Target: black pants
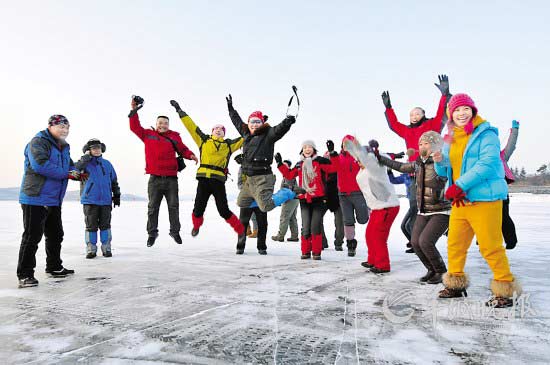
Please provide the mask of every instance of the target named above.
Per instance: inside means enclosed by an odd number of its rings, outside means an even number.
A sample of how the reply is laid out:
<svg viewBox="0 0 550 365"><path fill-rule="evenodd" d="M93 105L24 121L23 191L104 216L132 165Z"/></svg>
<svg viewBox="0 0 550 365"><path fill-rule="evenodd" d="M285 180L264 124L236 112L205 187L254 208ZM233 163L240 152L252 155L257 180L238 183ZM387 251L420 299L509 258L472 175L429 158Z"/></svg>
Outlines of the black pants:
<svg viewBox="0 0 550 365"><path fill-rule="evenodd" d="M193 212L194 216L198 218L203 217L210 196L213 195L219 215L226 220L230 218L233 214L229 208L226 193L225 182L211 178L197 178L198 182Z"/></svg>
<svg viewBox="0 0 550 365"><path fill-rule="evenodd" d="M443 214L436 214L427 216L421 215L417 215L412 234L411 244L420 260L427 269L439 273L444 273L447 271L446 266L436 246L438 240L448 228L449 224L449 215Z"/></svg>
<svg viewBox="0 0 550 365"><path fill-rule="evenodd" d="M148 196L149 200L148 207L148 216L147 229L149 236L158 236L158 217L160 205L163 197L165 197L167 201L170 225L170 233L179 233L181 227L179 219L179 208L178 185L178 180L176 176L161 176L151 175L148 184Z"/></svg>
<svg viewBox="0 0 550 365"><path fill-rule="evenodd" d="M267 212L263 212L257 207L255 208L240 208L240 216L239 218L244 227L246 232L253 212L256 216L258 226L257 245L258 250L267 250L266 240L268 224L267 216ZM244 249L246 241L246 233L243 241L237 244L237 249Z"/></svg>
<svg viewBox="0 0 550 365"><path fill-rule="evenodd" d="M411 183L407 189L407 193L409 197L409 208L403 220L401 225L401 229L404 234L410 243L413 229L417 216L418 210L416 198L416 186L415 179L411 177Z"/></svg>
<svg viewBox="0 0 550 365"><path fill-rule="evenodd" d="M514 248L517 243L517 239L515 225L509 214L509 196L507 199L503 201L502 220L502 231L504 240L506 244L507 248Z"/></svg>
<svg viewBox="0 0 550 365"><path fill-rule="evenodd" d="M38 244L41 240L43 235L47 238L45 240L46 258L46 271L62 269L62 261L60 257L61 243L63 240L64 233L62 225L61 207L49 207L29 205L22 204L24 232L22 236L17 269L17 275L19 279L34 276L34 270L36 266L36 252L38 248Z"/></svg>
<svg viewBox="0 0 550 365"><path fill-rule="evenodd" d="M84 204L83 207L85 218L86 231L91 232L96 232L99 228L101 231L106 230L111 228L111 214L112 208L110 205L106 206Z"/></svg>
<svg viewBox="0 0 550 365"><path fill-rule="evenodd" d="M311 203L307 203L305 200L301 200L300 202L302 225L302 237L308 237L312 235L322 235L323 231L323 218L325 213L327 209L326 204L322 201L315 201Z"/></svg>
<svg viewBox="0 0 550 365"><path fill-rule="evenodd" d="M340 207L334 212L334 222L335 226L334 241L335 246L340 246L343 244L344 236L344 225L343 221L342 208ZM324 228L324 218L321 223L322 225L322 233L323 245L328 244L326 234ZM324 212L326 213L328 210Z"/></svg>

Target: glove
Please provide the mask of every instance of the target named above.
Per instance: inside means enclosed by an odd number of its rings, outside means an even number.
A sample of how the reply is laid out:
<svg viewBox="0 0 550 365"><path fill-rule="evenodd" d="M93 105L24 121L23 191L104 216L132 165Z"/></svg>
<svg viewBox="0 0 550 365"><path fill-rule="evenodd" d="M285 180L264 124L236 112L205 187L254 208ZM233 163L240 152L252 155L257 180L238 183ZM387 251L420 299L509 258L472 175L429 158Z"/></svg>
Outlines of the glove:
<svg viewBox="0 0 550 365"><path fill-rule="evenodd" d="M242 164L243 159L243 155L242 153L234 157L235 162L240 165L241 164Z"/></svg>
<svg viewBox="0 0 550 365"><path fill-rule="evenodd" d="M89 176L89 174L85 172L81 172L80 174L80 178L79 180L83 182L86 182L88 180Z"/></svg>
<svg viewBox="0 0 550 365"><path fill-rule="evenodd" d="M181 108L178 102L174 100L171 100L170 103L173 106L180 117L181 118L182 118L188 115L181 109Z"/></svg>
<svg viewBox="0 0 550 365"><path fill-rule="evenodd" d="M390 97L389 95L389 91L384 91L382 94L382 98L384 106L388 109L392 108L391 103Z"/></svg>
<svg viewBox="0 0 550 365"><path fill-rule="evenodd" d="M234 110L233 106L232 102L233 103L231 94L229 94L227 98L226 96L226 98L228 109L229 111L233 111Z"/></svg>
<svg viewBox="0 0 550 365"><path fill-rule="evenodd" d="M447 75L438 75L439 84L435 83L434 85L439 89L442 95L449 95L449 83Z"/></svg>
<svg viewBox="0 0 550 365"><path fill-rule="evenodd" d="M331 140L327 140L326 143L326 147L327 145L328 152L333 152L334 150L334 142Z"/></svg>
<svg viewBox="0 0 550 365"><path fill-rule="evenodd" d="M290 115L286 117L286 121L287 120L291 123L289 124L294 124L296 121L296 117L291 115Z"/></svg>
<svg viewBox="0 0 550 365"><path fill-rule="evenodd" d="M113 208L118 206L119 208L120 206L120 195L116 195L112 197Z"/></svg>
<svg viewBox="0 0 550 365"><path fill-rule="evenodd" d="M373 149L377 149L379 148L379 144L378 141L373 139L368 142L369 147L371 147Z"/></svg>
<svg viewBox="0 0 550 365"><path fill-rule="evenodd" d="M512 123L512 128L514 128L519 129L520 123L519 121L515 120L513 120Z"/></svg>
<svg viewBox="0 0 550 365"><path fill-rule="evenodd" d="M76 170L70 170L68 174L68 179L75 180L75 181L79 181L80 179L80 173Z"/></svg>
<svg viewBox="0 0 550 365"><path fill-rule="evenodd" d="M445 193L445 198L448 200L452 201L452 205L458 208L461 206L465 206L464 199L466 195L462 189L458 186L454 184L449 187Z"/></svg>
<svg viewBox="0 0 550 365"><path fill-rule="evenodd" d="M405 152L401 152L397 153L391 153L389 154L392 159L400 159L404 157L405 156Z"/></svg>
<svg viewBox="0 0 550 365"><path fill-rule="evenodd" d="M274 157L275 160L278 166L282 164L282 157L280 153L276 153Z"/></svg>

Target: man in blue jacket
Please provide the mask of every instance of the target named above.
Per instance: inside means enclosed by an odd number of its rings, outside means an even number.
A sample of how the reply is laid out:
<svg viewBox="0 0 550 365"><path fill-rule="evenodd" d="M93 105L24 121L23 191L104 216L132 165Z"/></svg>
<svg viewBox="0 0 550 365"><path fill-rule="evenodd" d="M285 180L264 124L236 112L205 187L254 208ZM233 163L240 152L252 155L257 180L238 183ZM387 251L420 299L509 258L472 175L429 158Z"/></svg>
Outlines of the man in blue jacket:
<svg viewBox="0 0 550 365"><path fill-rule="evenodd" d="M84 155L81 158L75 165L77 169L81 172L81 180L86 180L81 182L81 201L84 210L86 229L85 235L87 259L96 258L98 237L97 233L98 227L100 231L101 250L104 257L112 257L111 244L112 237L111 230L111 204L115 207L120 205L120 191L115 170L110 162L102 157L106 149L106 145L97 139L90 139L83 148Z"/></svg>
<svg viewBox="0 0 550 365"><path fill-rule="evenodd" d="M17 269L19 288L37 286L39 281L34 278L34 270L36 266L36 252L40 241L45 235L46 261L46 273L55 277L63 277L69 274L74 274L74 270L70 270L63 267L60 255L64 232L62 227L61 206L67 188L68 178L78 180L79 176L70 157L70 150L69 145L65 140L68 135L70 126L67 118L61 115L52 115L48 121L48 128L40 132L29 142L25 148L24 174L20 191L19 201L23 211L24 232L22 236Z"/></svg>

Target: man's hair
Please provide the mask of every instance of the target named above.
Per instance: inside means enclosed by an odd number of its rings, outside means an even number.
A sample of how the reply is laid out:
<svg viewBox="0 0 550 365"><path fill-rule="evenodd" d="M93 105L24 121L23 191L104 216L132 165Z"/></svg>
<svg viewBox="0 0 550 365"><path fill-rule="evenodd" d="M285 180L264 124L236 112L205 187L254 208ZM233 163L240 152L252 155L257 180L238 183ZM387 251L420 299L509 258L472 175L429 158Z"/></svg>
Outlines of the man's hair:
<svg viewBox="0 0 550 365"><path fill-rule="evenodd" d="M169 122L169 118L168 117L163 115L159 115L157 118L157 120L161 118L164 118L168 120Z"/></svg>

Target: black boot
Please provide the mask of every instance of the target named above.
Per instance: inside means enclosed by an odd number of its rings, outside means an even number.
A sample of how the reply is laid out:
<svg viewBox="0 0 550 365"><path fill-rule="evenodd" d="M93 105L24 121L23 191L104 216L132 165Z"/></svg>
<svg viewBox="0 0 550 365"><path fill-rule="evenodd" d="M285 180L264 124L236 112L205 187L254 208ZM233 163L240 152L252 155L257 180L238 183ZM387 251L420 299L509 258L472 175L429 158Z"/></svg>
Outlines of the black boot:
<svg viewBox="0 0 550 365"><path fill-rule="evenodd" d="M32 287L36 286L39 284L38 280L33 277L29 277L27 278L23 278L18 280L18 286L19 288Z"/></svg>
<svg viewBox="0 0 550 365"><path fill-rule="evenodd" d="M303 254L301 255L301 259L310 259L311 257L311 253L306 253L308 254Z"/></svg>
<svg viewBox="0 0 550 365"><path fill-rule="evenodd" d="M154 235L156 236L149 236L147 242L147 247L152 247L155 243L155 241L158 236L159 235Z"/></svg>
<svg viewBox="0 0 550 365"><path fill-rule="evenodd" d="M435 273L432 277L427 280L427 284L438 284L442 283L442 280L444 273Z"/></svg>
<svg viewBox="0 0 550 365"><path fill-rule="evenodd" d="M435 271L431 270L428 270L428 271L424 276L419 279L420 282L426 282L430 279L436 274Z"/></svg>
<svg viewBox="0 0 550 365"><path fill-rule="evenodd" d="M356 253L357 241L354 239L350 240L347 240L348 256L350 257L354 257Z"/></svg>
<svg viewBox="0 0 550 365"><path fill-rule="evenodd" d="M238 236L237 249L236 254L241 255L244 253L244 250L246 242L246 233L242 233L244 234Z"/></svg>
<svg viewBox="0 0 550 365"><path fill-rule="evenodd" d="M177 231L176 233L171 233L169 234L174 240L177 244L182 244L182 240L180 235Z"/></svg>
<svg viewBox="0 0 550 365"><path fill-rule="evenodd" d="M362 266L368 269L370 269L374 267L375 266L369 263L367 262L369 261L364 261L366 262L362 262L361 265Z"/></svg>
<svg viewBox="0 0 550 365"><path fill-rule="evenodd" d="M191 232L191 236L194 237L196 237L199 233L199 229L197 229L193 228Z"/></svg>
<svg viewBox="0 0 550 365"><path fill-rule="evenodd" d="M339 244L335 244L335 251L343 251L343 248L341 243Z"/></svg>

